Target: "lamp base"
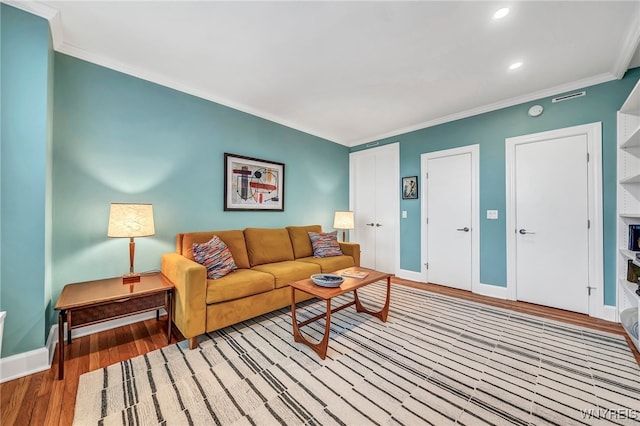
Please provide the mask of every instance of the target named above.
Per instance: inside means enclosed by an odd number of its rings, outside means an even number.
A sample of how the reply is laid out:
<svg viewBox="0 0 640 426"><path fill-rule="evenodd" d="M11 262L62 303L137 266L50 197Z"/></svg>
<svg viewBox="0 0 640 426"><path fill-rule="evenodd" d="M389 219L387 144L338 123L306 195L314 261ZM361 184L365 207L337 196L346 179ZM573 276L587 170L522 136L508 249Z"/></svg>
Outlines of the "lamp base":
<svg viewBox="0 0 640 426"><path fill-rule="evenodd" d="M131 273L123 275L122 280L123 278L123 284L128 284L140 282L140 274L138 273Z"/></svg>

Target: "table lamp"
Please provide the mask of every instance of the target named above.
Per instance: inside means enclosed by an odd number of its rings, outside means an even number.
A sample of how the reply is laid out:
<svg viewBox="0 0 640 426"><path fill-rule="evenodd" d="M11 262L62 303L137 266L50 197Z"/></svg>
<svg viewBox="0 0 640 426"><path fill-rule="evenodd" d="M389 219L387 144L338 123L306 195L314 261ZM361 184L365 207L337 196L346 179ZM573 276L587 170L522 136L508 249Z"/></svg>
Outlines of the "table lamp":
<svg viewBox="0 0 640 426"><path fill-rule="evenodd" d="M345 241L346 229L354 229L354 216L352 211L336 211L334 218L334 226L333 224L334 229L342 229L343 242Z"/></svg>
<svg viewBox="0 0 640 426"><path fill-rule="evenodd" d="M151 204L137 204L111 203L108 230L108 237L123 238L130 238L129 247L130 269L128 274L123 275L123 283L139 282L141 275L134 272L135 237L141 237L150 236L155 234L153 215L153 209Z"/></svg>

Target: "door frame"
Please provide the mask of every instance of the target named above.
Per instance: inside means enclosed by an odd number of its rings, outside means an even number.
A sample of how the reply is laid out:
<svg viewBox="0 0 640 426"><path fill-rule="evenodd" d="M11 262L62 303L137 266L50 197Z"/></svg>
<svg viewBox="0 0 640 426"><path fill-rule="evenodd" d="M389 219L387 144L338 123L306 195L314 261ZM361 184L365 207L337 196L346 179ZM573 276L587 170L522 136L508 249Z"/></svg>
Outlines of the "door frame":
<svg viewBox="0 0 640 426"><path fill-rule="evenodd" d="M474 293L480 293L480 231L479 182L479 144L474 144L460 147L421 154L421 169L420 173L423 182L421 192L421 245L422 255L421 274L425 282L428 282L428 270L425 264L428 262L427 229L426 223L428 211L427 200L427 177L428 169L427 164L428 160L462 154L471 154L471 193L472 199L471 204L471 227L472 231L471 236L471 257L472 261L471 270L471 291Z"/></svg>
<svg viewBox="0 0 640 426"><path fill-rule="evenodd" d="M588 315L603 318L604 312L603 261L603 228L602 205L602 126L601 122L586 124L509 138L505 138L506 176L506 209L507 275L507 300L517 300L516 250L517 245L515 183L515 149L517 145L540 142L552 139L581 135L587 135L587 149L589 158L587 170L588 200L588 214L590 223L589 232L589 272L589 285L593 290L589 299Z"/></svg>
<svg viewBox="0 0 640 426"><path fill-rule="evenodd" d="M399 219L400 203L400 163L400 142L392 143L373 148L363 150L349 153L349 209L353 212L354 206L355 190L353 184L355 180L353 162L355 157L371 153L384 154L386 159L392 163L393 168L392 172L394 181L397 183L394 188L389 201L396 213L393 217L394 236L393 259L393 273L397 275L400 263L400 223ZM357 234L353 236L357 239Z"/></svg>

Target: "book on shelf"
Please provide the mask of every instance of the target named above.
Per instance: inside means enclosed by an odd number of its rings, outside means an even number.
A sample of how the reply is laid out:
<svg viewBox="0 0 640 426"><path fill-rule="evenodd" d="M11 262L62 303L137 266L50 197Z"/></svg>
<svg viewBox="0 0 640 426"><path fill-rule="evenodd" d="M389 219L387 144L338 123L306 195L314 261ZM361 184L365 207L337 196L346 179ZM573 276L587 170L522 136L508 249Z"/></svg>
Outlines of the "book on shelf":
<svg viewBox="0 0 640 426"><path fill-rule="evenodd" d="M358 278L360 279L365 278L368 274L369 273L363 271L349 270L345 270L340 274L344 277Z"/></svg>
<svg viewBox="0 0 640 426"><path fill-rule="evenodd" d="M631 251L640 251L640 224L636 225L637 224L629 225L629 236L628 249Z"/></svg>

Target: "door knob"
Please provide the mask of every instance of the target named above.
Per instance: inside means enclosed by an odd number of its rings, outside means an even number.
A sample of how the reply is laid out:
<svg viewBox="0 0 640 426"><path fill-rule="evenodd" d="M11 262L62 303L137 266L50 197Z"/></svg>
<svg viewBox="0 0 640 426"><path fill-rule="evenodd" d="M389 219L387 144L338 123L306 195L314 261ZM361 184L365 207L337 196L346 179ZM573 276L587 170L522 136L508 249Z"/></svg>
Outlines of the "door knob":
<svg viewBox="0 0 640 426"><path fill-rule="evenodd" d="M520 229L518 232L522 235L529 234L535 234L535 232L528 231L524 229Z"/></svg>
<svg viewBox="0 0 640 426"><path fill-rule="evenodd" d="M376 222L375 226L378 227L383 226L381 224L377 223Z"/></svg>
<svg viewBox="0 0 640 426"><path fill-rule="evenodd" d="M372 227L376 224L372 223L367 223L364 225L368 226L372 226Z"/></svg>
<svg viewBox="0 0 640 426"><path fill-rule="evenodd" d="M469 232L470 229L467 227L463 227L465 228L457 228L457 231Z"/></svg>

